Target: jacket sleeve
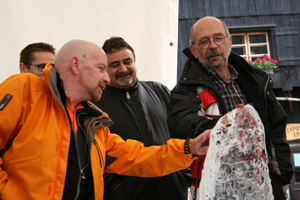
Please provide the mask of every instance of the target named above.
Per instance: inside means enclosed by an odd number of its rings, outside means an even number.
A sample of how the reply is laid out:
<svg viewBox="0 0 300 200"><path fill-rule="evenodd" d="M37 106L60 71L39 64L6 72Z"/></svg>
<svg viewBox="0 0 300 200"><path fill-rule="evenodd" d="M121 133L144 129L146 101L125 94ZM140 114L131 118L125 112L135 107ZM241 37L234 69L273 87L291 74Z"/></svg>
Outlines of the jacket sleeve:
<svg viewBox="0 0 300 200"><path fill-rule="evenodd" d="M282 107L276 99L275 95L270 90L269 94L271 95L267 95L268 107L270 107L273 109L268 109L268 115L271 119L272 124L271 125L271 137L272 145L271 143L272 153L272 164L274 169L276 173L279 177L283 185L289 184L294 172L293 173L293 169L290 158L290 148L286 140L285 135L285 131L287 120L287 116L285 112Z"/></svg>
<svg viewBox="0 0 300 200"><path fill-rule="evenodd" d="M194 88L191 86L184 86L178 83L175 88L171 92L169 105L168 112L168 124L172 138L177 138L183 139L190 138L194 138L200 134L205 130L213 128L216 123L218 119L211 119L204 116L204 112L202 108L201 101L197 96L196 88Z"/></svg>
<svg viewBox="0 0 300 200"><path fill-rule="evenodd" d="M22 90L22 82L15 78L17 76L13 76L0 84L0 102L8 94L13 95L9 102L7 102L6 106L0 110L0 151L4 149L10 139L11 141L15 136L17 132L21 127L19 124L22 120L21 116L22 110L22 101L24 101L22 94L19 90ZM8 179L7 173L3 169L3 160L4 159L0 158L0 194L1 194L5 186Z"/></svg>
<svg viewBox="0 0 300 200"><path fill-rule="evenodd" d="M122 138L115 134L111 134L109 133L107 137L106 144L107 155L110 157L115 158L113 162L106 168L105 173L114 173L131 176L148 177L154 177L163 176L174 172L180 170L184 169L190 166L193 160L198 157L193 158L191 154L184 154L184 140L172 139L168 140L167 145L157 146L144 147L143 143L138 141L129 139L125 142Z"/></svg>

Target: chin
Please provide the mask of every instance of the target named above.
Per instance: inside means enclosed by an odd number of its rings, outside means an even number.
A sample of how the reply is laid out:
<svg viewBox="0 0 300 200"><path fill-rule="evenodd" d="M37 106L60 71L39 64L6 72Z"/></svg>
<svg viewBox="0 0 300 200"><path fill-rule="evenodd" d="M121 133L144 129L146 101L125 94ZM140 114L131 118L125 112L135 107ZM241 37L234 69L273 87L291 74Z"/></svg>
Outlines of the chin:
<svg viewBox="0 0 300 200"><path fill-rule="evenodd" d="M117 81L116 83L121 87L126 87L124 88L129 87L133 84L132 78L128 79L125 79L121 81Z"/></svg>

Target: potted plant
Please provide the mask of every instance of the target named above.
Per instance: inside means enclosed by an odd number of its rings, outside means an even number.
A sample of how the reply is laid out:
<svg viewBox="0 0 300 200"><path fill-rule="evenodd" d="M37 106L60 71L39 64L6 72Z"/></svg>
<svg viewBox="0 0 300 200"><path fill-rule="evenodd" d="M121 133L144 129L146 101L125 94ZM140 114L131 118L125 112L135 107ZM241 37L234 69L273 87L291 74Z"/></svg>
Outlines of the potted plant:
<svg viewBox="0 0 300 200"><path fill-rule="evenodd" d="M273 73L273 69L277 67L278 61L270 58L268 55L264 54L262 59L259 57L254 61L251 60L251 57L250 58L247 62L254 67L262 70L268 73Z"/></svg>

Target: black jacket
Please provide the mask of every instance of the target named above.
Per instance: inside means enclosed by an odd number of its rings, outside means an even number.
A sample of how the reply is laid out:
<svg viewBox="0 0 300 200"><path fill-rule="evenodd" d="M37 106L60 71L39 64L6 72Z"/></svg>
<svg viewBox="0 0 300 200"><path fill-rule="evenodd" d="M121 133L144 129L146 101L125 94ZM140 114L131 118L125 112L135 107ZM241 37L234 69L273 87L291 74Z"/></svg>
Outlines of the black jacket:
<svg viewBox="0 0 300 200"><path fill-rule="evenodd" d="M287 117L283 109L276 99L272 91L273 85L272 81L267 74L251 66L241 57L235 54L231 53L229 57L229 63L235 68L239 75L236 82L246 95L248 103L253 104L261 119L265 127L266 139L266 144L267 150L272 159L273 166L277 174L280 177L282 184L289 184L293 174L293 169L290 160L290 149L285 138L285 130ZM212 128L216 123L217 119L211 120L210 118L203 116L203 112L200 108L202 103L197 96L196 88L200 86L205 86L209 88L211 92L215 94L221 110L222 115L226 114L225 106L213 83L204 67L194 57L188 48L184 52L189 58L186 63L180 79L178 83L171 92L168 122L172 137L177 138L193 138L202 133L204 130Z"/></svg>
<svg viewBox="0 0 300 200"><path fill-rule="evenodd" d="M124 140L129 139L134 139L143 142L145 146L158 145L166 144L166 140L170 139L170 135L167 124L167 108L169 95L169 91L167 87L157 82L145 82L136 80L134 84L130 88L126 89L118 88L108 85L104 91L101 100L94 103L105 112L109 114L114 124L110 129L112 133L116 133L121 136ZM105 191L104 193L105 199L125 200L158 200L162 199L167 200L182 200L187 199L187 190L190 184L188 179L190 175L187 171L181 171L163 177L151 178L147 178L133 177L109 174L104 174L105 182Z"/></svg>

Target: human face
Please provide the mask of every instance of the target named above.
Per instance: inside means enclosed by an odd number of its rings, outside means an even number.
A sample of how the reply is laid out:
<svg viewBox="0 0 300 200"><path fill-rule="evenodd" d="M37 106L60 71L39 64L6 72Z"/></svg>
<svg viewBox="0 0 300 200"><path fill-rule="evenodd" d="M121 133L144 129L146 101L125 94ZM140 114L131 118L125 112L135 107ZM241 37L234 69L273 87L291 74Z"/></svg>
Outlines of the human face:
<svg viewBox="0 0 300 200"><path fill-rule="evenodd" d="M135 60L133 54L130 49L124 48L119 50L115 50L111 53L107 54L108 60L108 74L110 78L111 82L110 85L121 88L127 88L131 86L134 82L136 78L136 73Z"/></svg>
<svg viewBox="0 0 300 200"><path fill-rule="evenodd" d="M50 52L40 51L36 51L38 52L33 52L32 55L34 59L30 62L33 64L39 65L42 64L53 63L54 61L54 55ZM30 65L28 70L27 66L23 63L20 63L20 69L21 73L31 73L36 75L42 78L43 78L43 72L39 70L37 66L31 65Z"/></svg>
<svg viewBox="0 0 300 200"><path fill-rule="evenodd" d="M84 92L87 98L86 101L99 101L102 95L103 90L105 89L106 85L110 83L110 81L109 77L107 73L107 58L104 52L100 47L96 46L95 46L93 52L92 50L92 54L83 59L83 61L80 68L80 76L79 81L83 88L83 92Z"/></svg>
<svg viewBox="0 0 300 200"><path fill-rule="evenodd" d="M190 45L190 49L193 54L205 68L215 71L228 65L228 59L231 49L232 40L230 35L226 37L224 43L219 45L214 42L214 38L218 37L222 37L226 36L226 32L224 27L222 23L218 20L214 18L205 18L199 21L198 21L194 28L193 32L194 44ZM209 40L210 44L208 48L201 48L198 44L205 40Z"/></svg>

